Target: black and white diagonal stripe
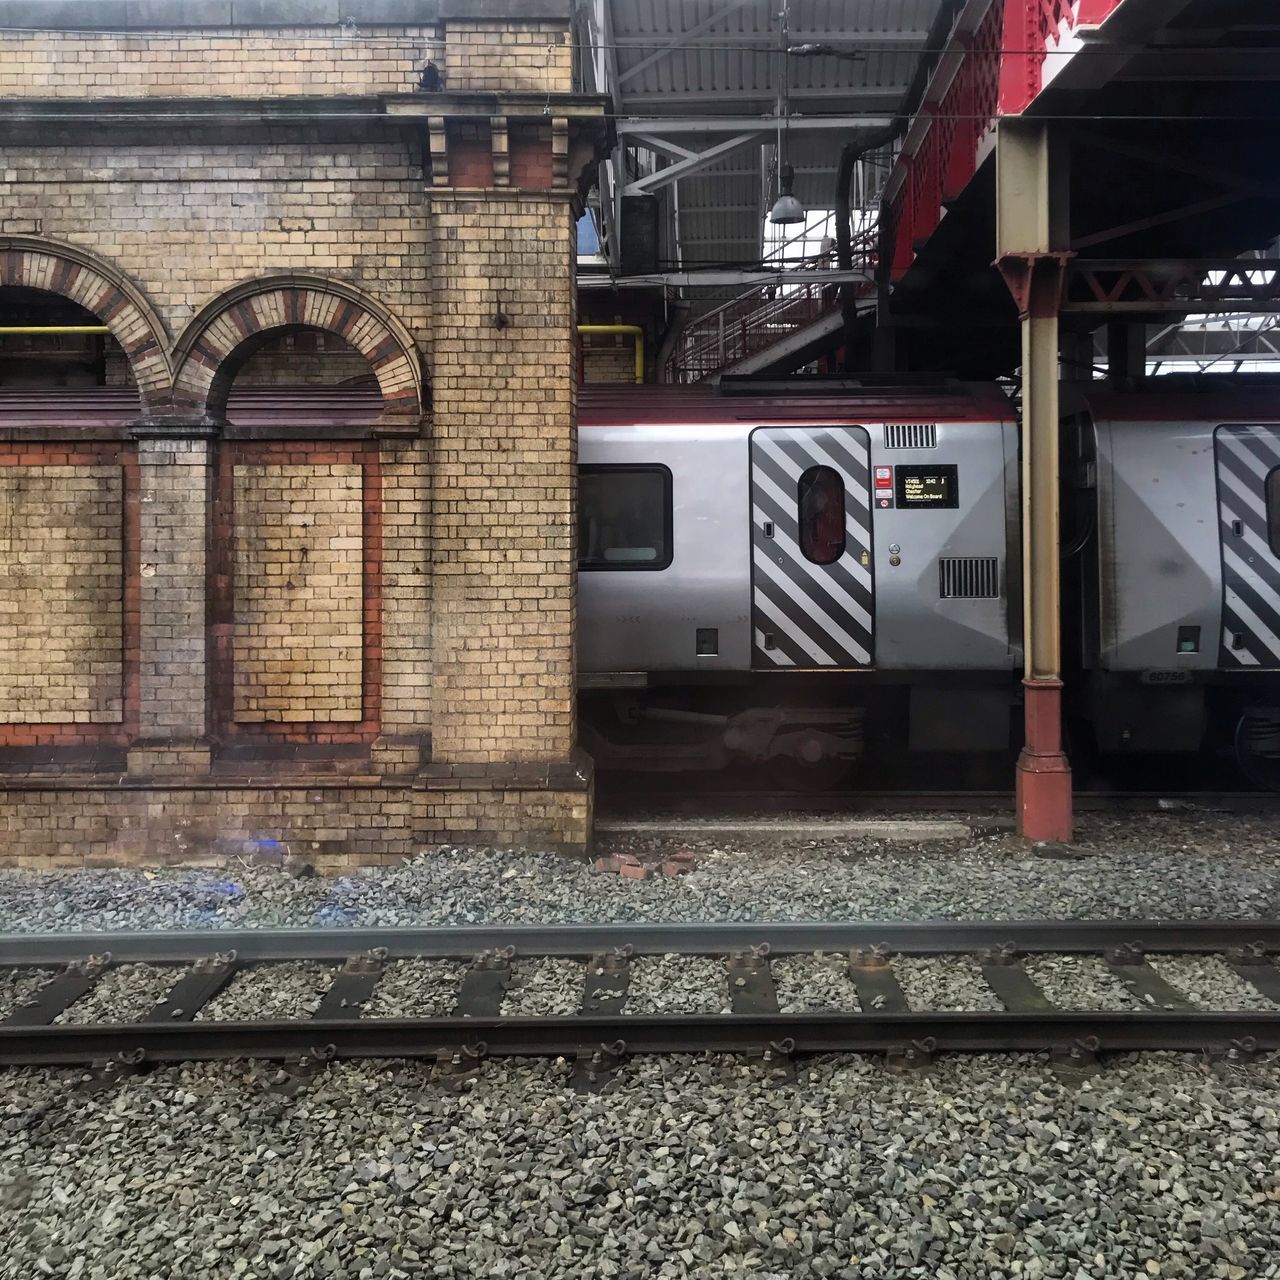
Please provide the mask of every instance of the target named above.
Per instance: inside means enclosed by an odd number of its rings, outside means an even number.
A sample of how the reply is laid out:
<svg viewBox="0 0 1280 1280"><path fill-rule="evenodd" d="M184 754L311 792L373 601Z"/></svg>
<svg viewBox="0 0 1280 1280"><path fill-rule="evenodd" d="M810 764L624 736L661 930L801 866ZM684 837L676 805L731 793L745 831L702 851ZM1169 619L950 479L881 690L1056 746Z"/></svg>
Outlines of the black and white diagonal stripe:
<svg viewBox="0 0 1280 1280"><path fill-rule="evenodd" d="M1218 428L1215 436L1224 594L1222 635L1219 662L1225 668L1280 668L1280 562L1270 549L1265 480L1280 464L1280 427L1250 425L1229 425Z"/></svg>
<svg viewBox="0 0 1280 1280"><path fill-rule="evenodd" d="M772 427L758 429L751 436L752 483L753 666L819 669L869 667L874 649L874 599L871 563L871 522L868 436L862 428ZM798 522L798 482L801 475L813 466L831 467L843 477L846 497L846 551L834 564L822 566L813 563L801 552ZM773 523L773 537L764 537L765 523ZM765 633L773 638L773 648L764 648Z"/></svg>

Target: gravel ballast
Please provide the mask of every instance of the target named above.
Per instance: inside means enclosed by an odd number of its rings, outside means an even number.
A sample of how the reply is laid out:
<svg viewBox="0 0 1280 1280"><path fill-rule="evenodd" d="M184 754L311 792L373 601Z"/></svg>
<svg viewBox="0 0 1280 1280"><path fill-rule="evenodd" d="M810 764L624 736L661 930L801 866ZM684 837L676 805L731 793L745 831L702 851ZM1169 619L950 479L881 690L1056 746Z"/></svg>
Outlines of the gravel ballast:
<svg viewBox="0 0 1280 1280"><path fill-rule="evenodd" d="M1196 1005L1204 1009L1275 1011L1276 1005L1237 973L1221 958L1213 956L1190 956L1148 955L1145 960L1158 974Z"/></svg>
<svg viewBox="0 0 1280 1280"><path fill-rule="evenodd" d="M632 852L653 864L683 849L695 854L691 873L638 880L592 872L587 862L547 853L449 847L429 850L401 864L330 879L234 860L219 869L0 871L0 932L315 926L324 927L630 921L685 921L1108 918L1187 919L1280 917L1280 840L1271 821L1241 815L1141 815L1124 819L1082 815L1078 843L1068 858L1003 835L913 845L868 839L718 838L700 836L693 822L680 838L636 837L611 842L608 851Z"/></svg>
<svg viewBox="0 0 1280 1280"><path fill-rule="evenodd" d="M893 959L893 970L912 1009L918 1011L999 1011L1004 1007L985 982L977 963L969 957L953 956L898 956Z"/></svg>
<svg viewBox="0 0 1280 1280"><path fill-rule="evenodd" d="M688 1013L729 1013L731 1008L726 968L722 961L713 957L667 955L656 957L641 957L631 962L626 1012L631 1014Z"/></svg>
<svg viewBox="0 0 1280 1280"><path fill-rule="evenodd" d="M860 1007L856 987L848 975L848 960L846 956L817 954L780 956L771 959L771 970L780 1011L784 1013L798 1013L814 1011L858 1011Z"/></svg>
<svg viewBox="0 0 1280 1280"><path fill-rule="evenodd" d="M144 1017L163 1000L185 971L181 968L138 964L122 964L103 974L88 992L62 1012L54 1021L61 1024L82 1024L94 1022L134 1022Z"/></svg>
<svg viewBox="0 0 1280 1280"><path fill-rule="evenodd" d="M435 1280L576 1280L737 1276L850 1280L1136 1280L1259 1280L1276 1275L1280 1216L1280 1067L1258 1065L1217 1078L1193 1055L1122 1059L1080 1086L1063 1086L1041 1061L1016 1056L942 1059L930 1075L893 1076L868 1059L824 1059L802 1066L796 1085L778 1084L740 1060L644 1059L630 1062L604 1095L573 1095L557 1063L488 1062L471 1090L458 1094L432 1087L425 1065L336 1064L291 1097L265 1091L269 1070L237 1063L162 1070L92 1095L47 1072L12 1072L0 1105L0 1280L49 1276L91 1280L180 1276L185 1280L431 1277Z"/></svg>
<svg viewBox="0 0 1280 1280"><path fill-rule="evenodd" d="M196 1015L196 1020L223 1021L249 1021L273 1018L306 1018L314 1013L332 982L334 970L326 965L310 962L292 962L251 968L237 975L226 987L203 1006Z"/></svg>
<svg viewBox="0 0 1280 1280"><path fill-rule="evenodd" d="M505 995L501 1008L503 1014L512 1016L569 1015L579 1012L584 992L585 972L583 964L563 958L545 957L531 960L517 960L513 967L511 983Z"/></svg>
<svg viewBox="0 0 1280 1280"><path fill-rule="evenodd" d="M388 962L362 1015L367 1018L396 1018L446 1016L451 1015L456 1007L464 966L450 961L421 959L416 957Z"/></svg>
<svg viewBox="0 0 1280 1280"><path fill-rule="evenodd" d="M1024 967L1031 979L1039 986L1051 1003L1061 1009L1128 1012L1142 1007L1100 957L1089 955L1045 955L1026 958Z"/></svg>

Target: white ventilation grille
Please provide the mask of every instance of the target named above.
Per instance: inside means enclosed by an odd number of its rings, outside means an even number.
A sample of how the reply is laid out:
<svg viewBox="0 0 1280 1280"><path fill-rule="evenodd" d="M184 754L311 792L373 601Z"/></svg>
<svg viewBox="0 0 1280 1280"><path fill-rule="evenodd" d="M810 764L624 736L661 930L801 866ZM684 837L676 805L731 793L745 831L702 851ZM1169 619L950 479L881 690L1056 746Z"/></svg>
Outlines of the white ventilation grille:
<svg viewBox="0 0 1280 1280"><path fill-rule="evenodd" d="M963 558L944 558L939 560L939 598L992 599L999 598L999 563L997 557L967 557Z"/></svg>
<svg viewBox="0 0 1280 1280"><path fill-rule="evenodd" d="M884 424L884 448L889 449L920 449L937 447L937 426L931 423Z"/></svg>

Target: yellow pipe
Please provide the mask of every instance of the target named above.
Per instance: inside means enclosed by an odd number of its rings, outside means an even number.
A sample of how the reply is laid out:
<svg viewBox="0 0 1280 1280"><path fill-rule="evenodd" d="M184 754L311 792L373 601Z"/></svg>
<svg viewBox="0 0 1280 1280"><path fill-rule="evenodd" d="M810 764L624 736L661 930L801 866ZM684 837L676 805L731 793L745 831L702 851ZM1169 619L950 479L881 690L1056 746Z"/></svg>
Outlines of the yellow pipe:
<svg viewBox="0 0 1280 1280"><path fill-rule="evenodd" d="M108 326L100 325L68 325L64 326L0 326L0 335L53 334L107 334L111 331Z"/></svg>
<svg viewBox="0 0 1280 1280"><path fill-rule="evenodd" d="M637 325L615 324L598 325L592 324L578 324L577 329L579 334L599 334L630 335L634 337L634 380L636 384L643 384L645 379L644 338L644 329Z"/></svg>

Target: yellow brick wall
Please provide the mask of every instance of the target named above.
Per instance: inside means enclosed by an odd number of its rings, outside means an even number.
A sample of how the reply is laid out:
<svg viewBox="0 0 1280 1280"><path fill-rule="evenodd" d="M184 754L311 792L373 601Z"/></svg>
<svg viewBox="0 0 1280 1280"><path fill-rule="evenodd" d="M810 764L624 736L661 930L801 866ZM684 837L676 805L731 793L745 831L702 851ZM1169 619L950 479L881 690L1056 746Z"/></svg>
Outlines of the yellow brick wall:
<svg viewBox="0 0 1280 1280"><path fill-rule="evenodd" d="M452 842L582 852L590 839L591 797L584 791L532 790L433 792L398 784L343 784L206 787L196 790L177 787L64 786L42 788L20 783L0 788L0 867L66 867L238 860L237 865L282 858L295 867L307 863L323 873L338 873L354 866L392 864L433 845Z"/></svg>
<svg viewBox="0 0 1280 1280"><path fill-rule="evenodd" d="M566 198L521 196L508 199L432 195L434 237L433 394L433 752L440 761L481 761L566 759L574 741L574 535L571 518L576 448L574 429L574 298L570 209ZM496 329L491 318L499 305L511 322Z"/></svg>
<svg viewBox="0 0 1280 1280"><path fill-rule="evenodd" d="M356 464L242 464L234 467L235 599L233 714L238 723L333 721L362 720L362 468Z"/></svg>
<svg viewBox="0 0 1280 1280"><path fill-rule="evenodd" d="M449 22L444 57L445 86L451 90L490 90L556 92L571 92L573 88L572 65L573 49L564 23L520 23L453 20Z"/></svg>
<svg viewBox="0 0 1280 1280"><path fill-rule="evenodd" d="M206 639L207 493L209 474L209 446L207 440L151 438L138 442L139 481L140 587L140 727L143 738L174 736L195 739L206 733Z"/></svg>
<svg viewBox="0 0 1280 1280"><path fill-rule="evenodd" d="M123 478L119 466L76 465L0 466L0 707L4 722L23 724L113 724L123 719Z"/></svg>
<svg viewBox="0 0 1280 1280"><path fill-rule="evenodd" d="M325 95L413 92L427 59L442 60L441 43L433 26L392 28L361 28L353 36L334 29L281 28L268 32L228 27L197 33L158 32L114 34L0 31L0 97L20 98L139 97Z"/></svg>
<svg viewBox="0 0 1280 1280"><path fill-rule="evenodd" d="M275 272L300 271L336 276L363 289L389 309L421 343L426 340L429 269L421 168L409 142L367 138L354 130L343 141L291 130L288 142L255 130L234 144L156 142L154 136L113 135L99 146L0 146L0 206L40 221L42 236L83 246L115 265L139 285L175 339L200 308L233 285Z"/></svg>
<svg viewBox="0 0 1280 1280"><path fill-rule="evenodd" d="M635 364L634 339L628 336L623 339L594 335L584 341L582 352L582 369L586 384L635 384Z"/></svg>
<svg viewBox="0 0 1280 1280"><path fill-rule="evenodd" d="M373 374L365 358L338 335L316 331L301 331L280 336L256 352L243 366L237 376L237 386L318 385L332 386L358 379L365 380L372 378Z"/></svg>

